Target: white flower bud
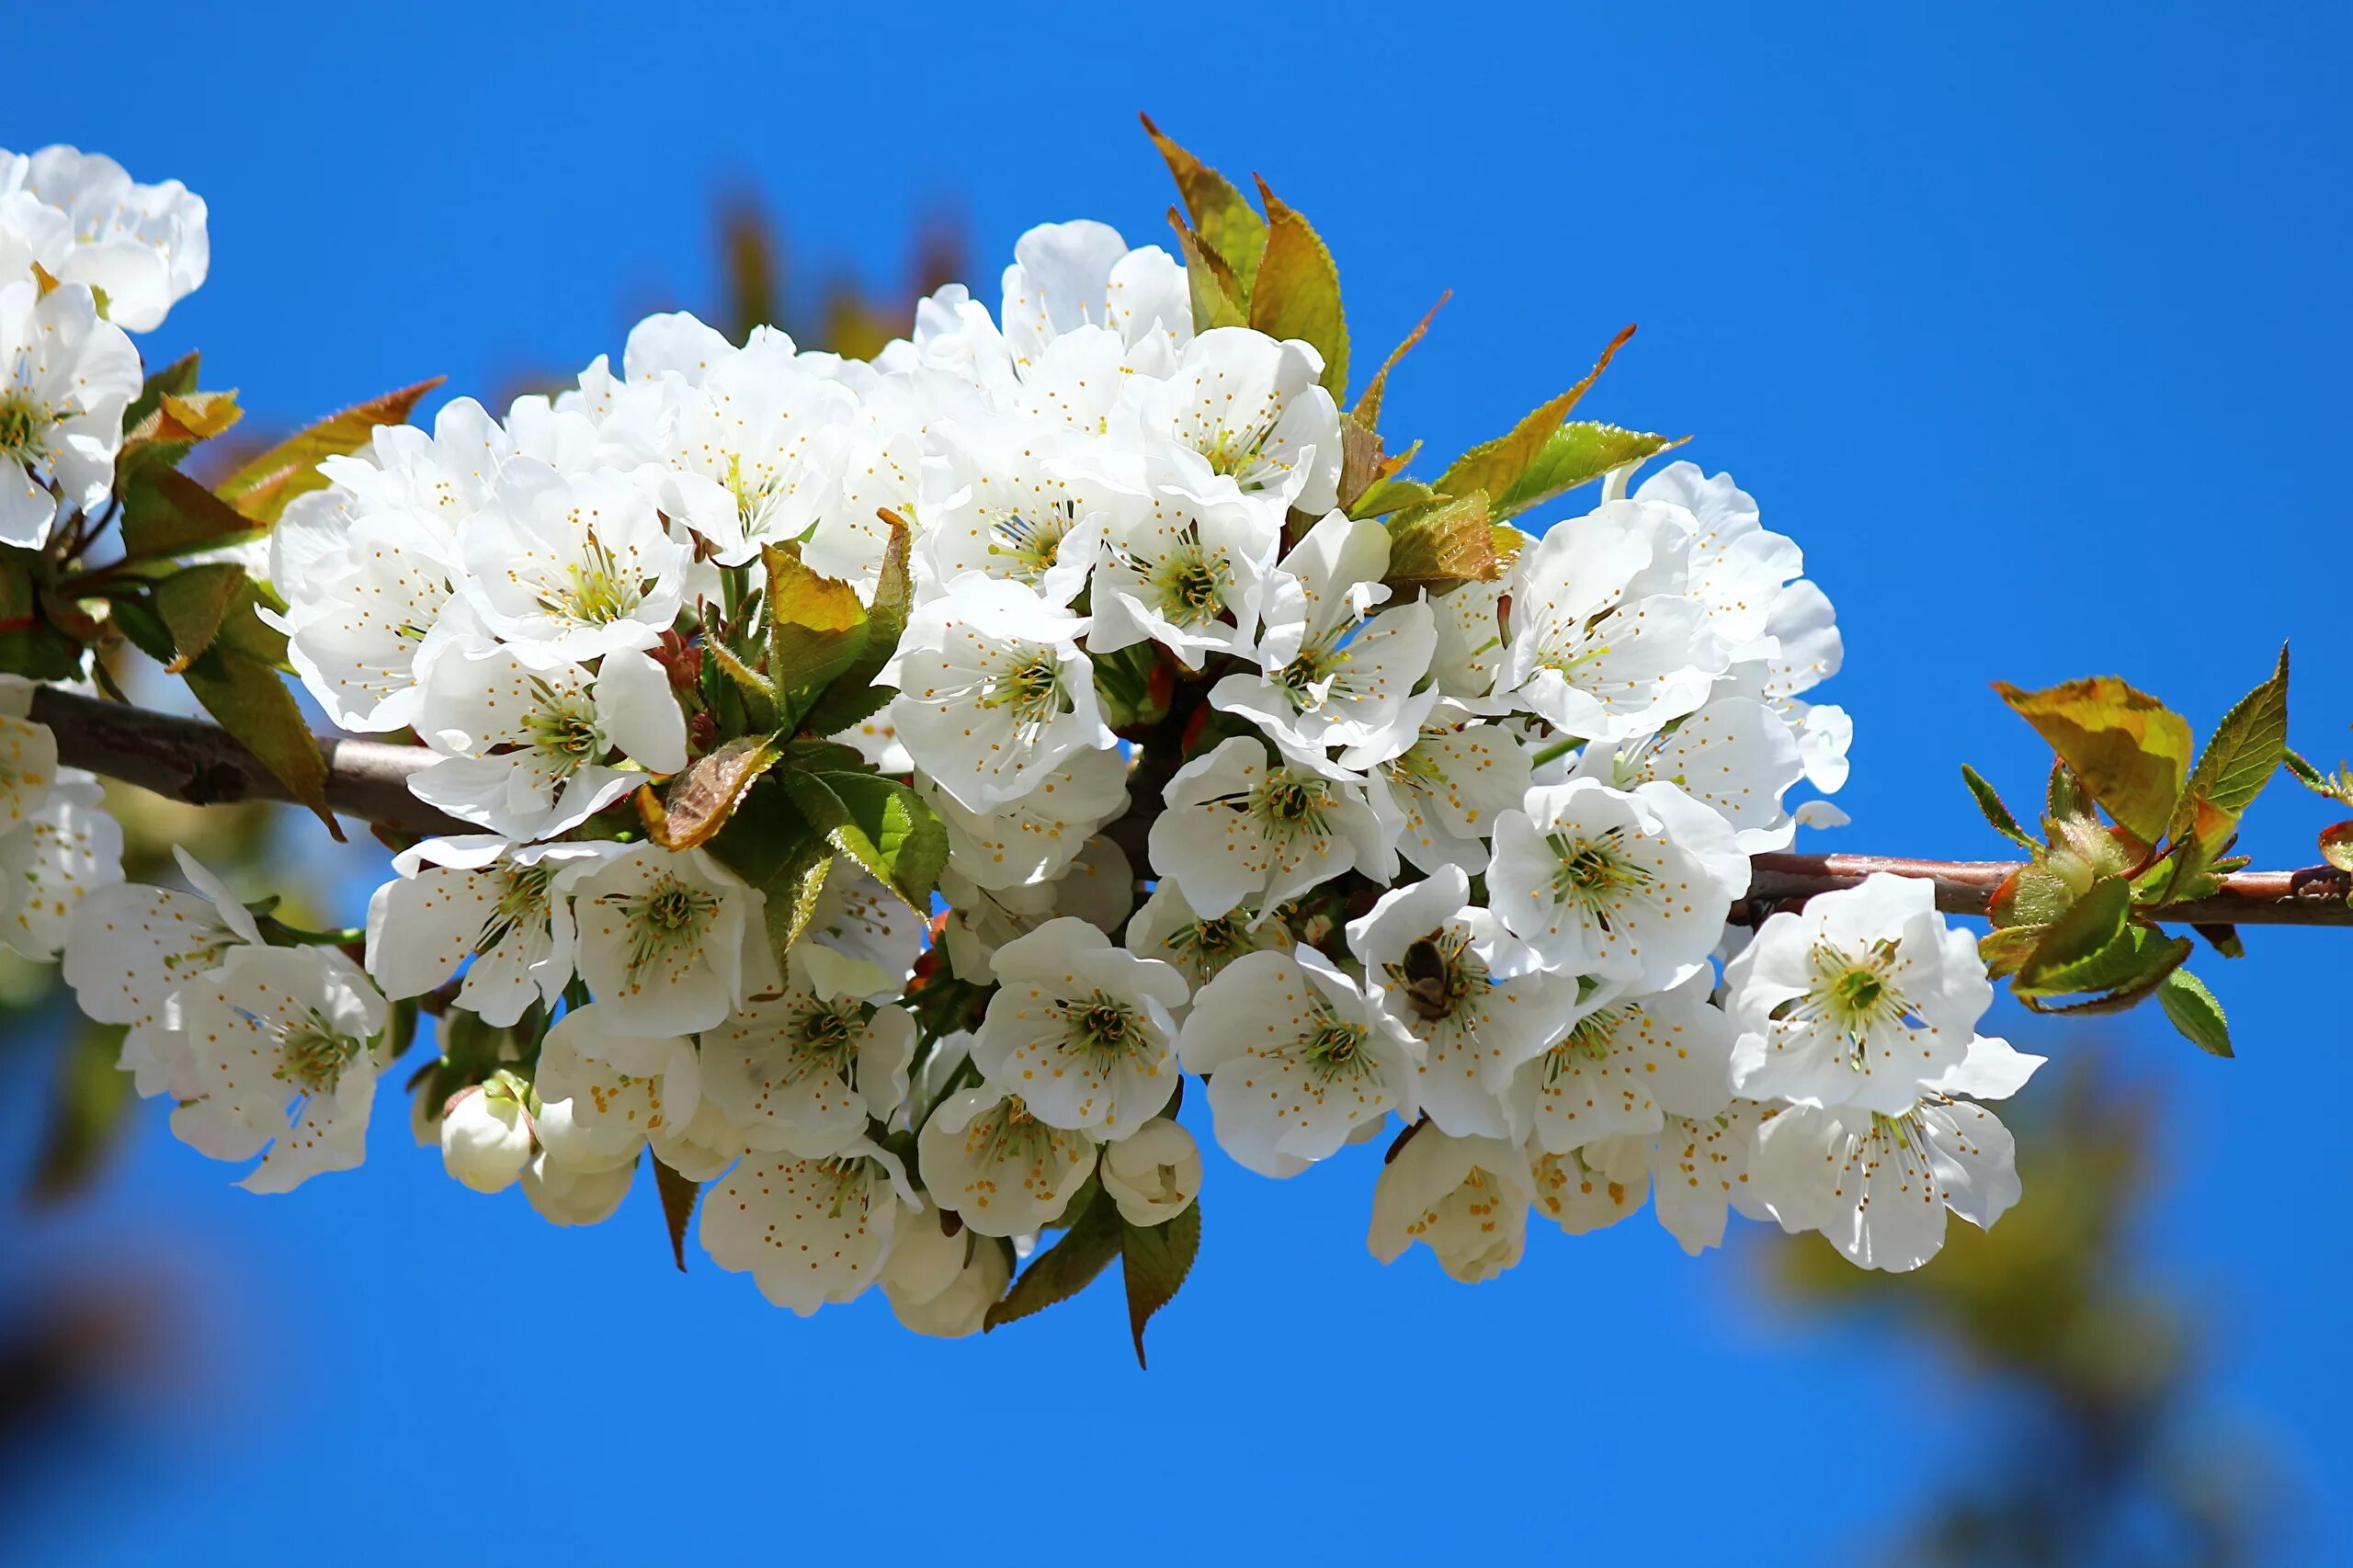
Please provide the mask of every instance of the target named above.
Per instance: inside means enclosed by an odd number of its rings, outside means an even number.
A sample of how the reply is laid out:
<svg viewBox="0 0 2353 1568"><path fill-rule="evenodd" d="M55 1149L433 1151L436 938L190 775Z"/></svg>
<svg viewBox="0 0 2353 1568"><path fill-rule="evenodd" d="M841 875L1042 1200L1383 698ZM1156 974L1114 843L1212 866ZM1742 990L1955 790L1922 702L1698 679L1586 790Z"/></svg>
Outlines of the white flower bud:
<svg viewBox="0 0 2353 1568"><path fill-rule="evenodd" d="M479 1192L497 1192L513 1184L532 1154L532 1128L513 1080L501 1073L483 1085L469 1087L451 1097L440 1119L439 1139L446 1168L453 1178Z"/></svg>
<svg viewBox="0 0 2353 1568"><path fill-rule="evenodd" d="M1202 1180L1202 1162L1195 1141L1182 1126L1165 1117L1145 1121L1132 1135L1105 1147L1098 1174L1103 1189L1112 1197L1123 1219L1139 1227L1155 1226L1176 1217L1193 1203Z"/></svg>
<svg viewBox="0 0 2353 1568"><path fill-rule="evenodd" d="M926 1297L919 1297L893 1276L898 1260L898 1245L883 1270L883 1290L895 1316L905 1329L929 1336L949 1338L968 1336L982 1331L988 1309L1002 1298L1012 1276L1013 1265L1004 1242L964 1229L952 1238L938 1232L926 1215L908 1227L911 1232L938 1233L938 1240L963 1259L961 1266L943 1288ZM915 1274L930 1274L935 1258L926 1256L915 1265ZM928 1237L916 1244L920 1255L934 1251Z"/></svg>
<svg viewBox="0 0 2353 1568"><path fill-rule="evenodd" d="M627 1195L634 1178L635 1161L590 1169L555 1161L545 1151L534 1158L522 1173L521 1187L532 1208L551 1223L561 1226L596 1224L611 1216Z"/></svg>

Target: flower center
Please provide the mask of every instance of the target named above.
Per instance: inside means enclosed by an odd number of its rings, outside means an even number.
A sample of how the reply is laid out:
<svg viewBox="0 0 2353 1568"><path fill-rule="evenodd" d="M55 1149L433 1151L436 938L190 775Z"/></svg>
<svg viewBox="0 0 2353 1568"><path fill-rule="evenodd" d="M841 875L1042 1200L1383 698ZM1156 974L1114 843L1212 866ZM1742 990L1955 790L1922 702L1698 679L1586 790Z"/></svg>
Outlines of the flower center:
<svg viewBox="0 0 2353 1568"><path fill-rule="evenodd" d="M1284 843L1303 836L1324 836L1329 833L1325 814L1334 802L1330 788L1320 779L1301 777L1286 769L1270 775L1256 787L1250 804L1253 813L1269 836Z"/></svg>
<svg viewBox="0 0 2353 1568"><path fill-rule="evenodd" d="M1009 709L1017 729L1040 730L1064 711L1061 665L1051 650L1041 650L999 675L981 699L982 707Z"/></svg>
<svg viewBox="0 0 2353 1568"><path fill-rule="evenodd" d="M473 945L476 954L488 954L526 924L544 925L548 913L548 890L553 876L552 869L542 865L512 869L506 873L504 885Z"/></svg>
<svg viewBox="0 0 2353 1568"><path fill-rule="evenodd" d="M54 421L49 409L34 401L29 392L18 390L0 396L0 460L14 460L30 469L36 460L44 455L40 437Z"/></svg>
<svg viewBox="0 0 2353 1568"><path fill-rule="evenodd" d="M627 973L632 981L668 956L688 949L697 949L720 903L717 896L665 875L659 883L638 894L622 897L617 901L631 930L631 949Z"/></svg>
<svg viewBox="0 0 2353 1568"><path fill-rule="evenodd" d="M532 748L567 771L594 758L603 744L592 704L580 695L558 693L543 677L532 676L531 687L540 705L525 719Z"/></svg>
<svg viewBox="0 0 2353 1568"><path fill-rule="evenodd" d="M543 607L555 615L580 624L603 625L627 619L642 601L642 585L635 576L624 573L619 557L599 540L593 525L585 529L581 558L564 567L565 588L555 599L542 599Z"/></svg>
<svg viewBox="0 0 2353 1568"><path fill-rule="evenodd" d="M998 560L1006 576L1034 586L1057 562L1060 547L1076 521L1076 503L1063 500L1034 514L1008 510L983 515L989 523L988 555Z"/></svg>
<svg viewBox="0 0 2353 1568"><path fill-rule="evenodd" d="M1558 859L1552 877L1552 892L1555 902L1578 907L1586 912L1606 933L1611 930L1612 909L1628 894L1646 889L1654 881L1651 872L1628 861L1623 846L1624 829L1613 827L1590 839L1561 831L1547 835L1547 842Z"/></svg>
<svg viewBox="0 0 2353 1568"><path fill-rule="evenodd" d="M1310 1071L1325 1083L1360 1078L1378 1072L1377 1063L1364 1049L1369 1032L1365 1027L1341 1020L1327 1004L1319 1003L1311 1016L1311 1029L1302 1039L1298 1053Z"/></svg>
<svg viewBox="0 0 2353 1568"><path fill-rule="evenodd" d="M1415 1013L1431 1022L1449 1017L1488 975L1483 961L1469 950L1469 933L1460 927L1441 926L1408 945L1399 961L1381 966L1392 983L1402 991Z"/></svg>
<svg viewBox="0 0 2353 1568"><path fill-rule="evenodd" d="M312 1095L332 1093L345 1066L359 1053L363 1042L337 1031L319 1012L308 1010L302 1018L284 1027L279 1036L280 1060L272 1075Z"/></svg>
<svg viewBox="0 0 2353 1568"><path fill-rule="evenodd" d="M1068 1043L1074 1048L1098 1057L1114 1059L1135 1053L1146 1045L1145 1021L1135 1008L1097 991L1089 998L1062 1004Z"/></svg>
<svg viewBox="0 0 2353 1568"><path fill-rule="evenodd" d="M1205 551L1197 540L1189 540L1177 547L1161 564L1150 580L1159 597L1161 611L1177 625L1189 626L1217 619L1225 610L1225 593L1232 576L1222 553Z"/></svg>

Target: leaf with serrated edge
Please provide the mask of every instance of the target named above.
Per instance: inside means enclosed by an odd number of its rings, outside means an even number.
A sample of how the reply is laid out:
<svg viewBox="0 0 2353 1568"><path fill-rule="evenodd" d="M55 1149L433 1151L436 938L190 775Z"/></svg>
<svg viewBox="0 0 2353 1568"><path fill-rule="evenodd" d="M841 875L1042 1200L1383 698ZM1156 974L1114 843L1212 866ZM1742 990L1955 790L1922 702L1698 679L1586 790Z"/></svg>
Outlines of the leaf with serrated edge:
<svg viewBox="0 0 2353 1568"><path fill-rule="evenodd" d="M983 1322L984 1332L1037 1312L1073 1297L1095 1280L1120 1253L1123 1228L1114 1200L1098 1190L1086 1210L1052 1246L1036 1255L1000 1301L989 1308Z"/></svg>
<svg viewBox="0 0 2353 1568"><path fill-rule="evenodd" d="M2289 653L2283 645L2273 676L2233 706L2220 722L2198 760L2170 825L2174 835L2195 831L2202 844L2220 845L2287 755ZM2211 808L2212 815L2202 815L2200 808Z"/></svg>
<svg viewBox="0 0 2353 1568"><path fill-rule="evenodd" d="M2098 880L2063 913L2050 923L2034 954L2018 972L2022 982L2040 987L2049 979L2108 949L2125 928L2131 907L2129 884L2122 879L2110 877Z"/></svg>
<svg viewBox="0 0 2353 1568"><path fill-rule="evenodd" d="M2134 996L2146 991L2189 955L2194 946L2188 938L2168 937L2144 926L2128 926L2103 949L2064 967L2039 971L2039 978L2030 980L2022 971L2017 985L2021 996L2041 997L2114 992Z"/></svg>
<svg viewBox="0 0 2353 1568"><path fill-rule="evenodd" d="M435 377L339 411L252 460L217 487L219 495L245 516L273 525L294 497L325 487L329 482L317 466L325 458L347 454L368 443L379 426L404 424L419 401L446 379Z"/></svg>
<svg viewBox="0 0 2353 1568"><path fill-rule="evenodd" d="M1193 224L1206 243L1230 268L1234 283L1233 297L1237 303L1247 301L1267 243L1267 224L1231 182L1163 133L1147 115L1139 115L1143 126L1167 164Z"/></svg>
<svg viewBox="0 0 2353 1568"><path fill-rule="evenodd" d="M1188 278L1190 312L1196 334L1221 327L1246 326L1247 316L1238 300L1239 287L1227 263L1193 230L1187 226L1177 210L1172 207L1167 214L1176 235Z"/></svg>
<svg viewBox="0 0 2353 1568"><path fill-rule="evenodd" d="M1267 244L1248 301L1249 325L1276 338L1303 340L1318 350L1325 365L1319 381L1338 401L1346 390L1349 348L1336 267L1327 247L1305 218L1276 199L1262 178L1257 187L1267 212Z"/></svg>
<svg viewBox="0 0 2353 1568"><path fill-rule="evenodd" d="M1961 766L1964 782L1988 823L1997 833L2029 848L2039 848L2040 843L2023 830L1992 785L1967 764Z"/></svg>
<svg viewBox="0 0 2353 1568"><path fill-rule="evenodd" d="M1570 422L1561 425L1536 453L1517 483L1495 505L1498 517L1516 516L1610 472L1676 449L1691 439L1629 430L1610 425L1589 422Z"/></svg>
<svg viewBox="0 0 2353 1568"><path fill-rule="evenodd" d="M782 755L775 735L739 738L689 763L659 795L649 783L636 792L641 815L650 837L667 849L681 850L702 846L722 830L745 790Z"/></svg>
<svg viewBox="0 0 2353 1568"><path fill-rule="evenodd" d="M687 1233L700 1190L700 1185L675 1170L656 1157L654 1162L658 1193L676 1266L680 1273L688 1272L685 1261Z"/></svg>
<svg viewBox="0 0 2353 1568"><path fill-rule="evenodd" d="M189 665L181 676L208 712L250 751L284 784L298 801L314 811L339 842L344 835L328 808L324 794L327 768L316 741L292 695L276 670L215 640L215 645Z"/></svg>
<svg viewBox="0 0 2353 1568"><path fill-rule="evenodd" d="M1349 422L1368 431L1376 430L1385 393L1386 378L1398 363L1426 335L1439 310L1450 300L1451 290L1447 289L1417 324L1392 351L1367 385L1348 416Z"/></svg>
<svg viewBox="0 0 2353 1568"><path fill-rule="evenodd" d="M1480 489L1492 495L1507 494L1519 483L1559 427L1636 329L1629 324L1607 346L1591 371L1564 392L1535 409L1505 436L1466 450L1435 483L1434 489L1443 495L1462 495Z"/></svg>
<svg viewBox="0 0 2353 1568"><path fill-rule="evenodd" d="M2029 692L2006 683L1994 683L1998 695L2034 727L2109 815L2146 844L2155 845L2164 835L2188 777L2192 741L2188 723L2156 699L2113 676L2097 676Z"/></svg>
<svg viewBox="0 0 2353 1568"><path fill-rule="evenodd" d="M1198 1200L1158 1226L1142 1227L1121 1221L1122 1267L1132 1337L1140 1369L1145 1367L1144 1333L1149 1319L1177 1294L1198 1255L1200 1237L1200 1211Z"/></svg>
<svg viewBox="0 0 2353 1568"><path fill-rule="evenodd" d="M912 608L913 588L909 562L912 531L904 518L884 507L879 513L891 530L871 605L867 608L865 638L847 665L824 688L797 721L800 727L818 735L838 734L863 722L896 696L895 688L876 684L876 677L895 651Z"/></svg>
<svg viewBox="0 0 2353 1568"><path fill-rule="evenodd" d="M2156 991L2160 1006L2179 1032L2208 1053L2228 1059L2234 1055L2229 1035L2226 1014L2212 992L2197 976L2178 968L2166 976Z"/></svg>
<svg viewBox="0 0 2353 1568"><path fill-rule="evenodd" d="M1391 536L1390 565L1383 580L1401 597L1418 588L1441 588L1461 582L1491 580L1501 574L1503 564L1497 557L1485 494L1474 492L1459 499L1446 500L1396 514L1385 525Z"/></svg>
<svg viewBox="0 0 2353 1568"><path fill-rule="evenodd" d="M157 582L150 593L153 608L172 635L176 655L165 666L168 673L178 674L211 646L228 614L247 585L244 567L232 562L213 562L181 568Z"/></svg>

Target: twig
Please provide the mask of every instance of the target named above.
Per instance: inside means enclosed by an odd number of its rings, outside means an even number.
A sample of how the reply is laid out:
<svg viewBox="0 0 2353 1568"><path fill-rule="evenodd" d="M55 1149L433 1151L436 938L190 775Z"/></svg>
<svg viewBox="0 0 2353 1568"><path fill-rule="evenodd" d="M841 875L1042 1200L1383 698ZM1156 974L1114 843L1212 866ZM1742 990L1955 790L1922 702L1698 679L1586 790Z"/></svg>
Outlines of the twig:
<svg viewBox="0 0 2353 1568"><path fill-rule="evenodd" d="M290 793L248 750L217 725L42 687L35 692L31 716L56 733L61 762L129 782L190 804L211 804L244 800L290 801ZM1948 913L1982 915L1995 889L2021 863L2014 861L1942 861L1879 856L1768 853L1753 858L1751 907L1791 903L1856 884L1877 870L1927 880L1936 885L1938 906ZM2353 926L2353 877L2328 867L2244 872L2225 878L2218 895L2165 908L2163 920L2182 925L2279 925ZM336 737L320 738L329 768L328 801L340 814L406 833L430 835L478 831L416 801L405 787L410 777L434 756L422 747ZM1160 810L1160 790L1172 772L1187 715L1172 714L1147 744L1131 783L1131 811L1105 829L1142 869L1150 823Z"/></svg>

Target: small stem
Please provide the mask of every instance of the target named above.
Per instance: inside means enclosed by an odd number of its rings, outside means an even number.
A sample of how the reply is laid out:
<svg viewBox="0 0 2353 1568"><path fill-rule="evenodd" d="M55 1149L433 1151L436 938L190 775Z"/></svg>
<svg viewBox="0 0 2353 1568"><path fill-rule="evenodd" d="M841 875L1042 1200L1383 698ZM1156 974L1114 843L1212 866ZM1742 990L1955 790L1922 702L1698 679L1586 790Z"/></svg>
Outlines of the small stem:
<svg viewBox="0 0 2353 1568"><path fill-rule="evenodd" d="M1540 767L1563 756L1587 743L1579 737L1566 736L1536 750L1530 756L1530 766Z"/></svg>

